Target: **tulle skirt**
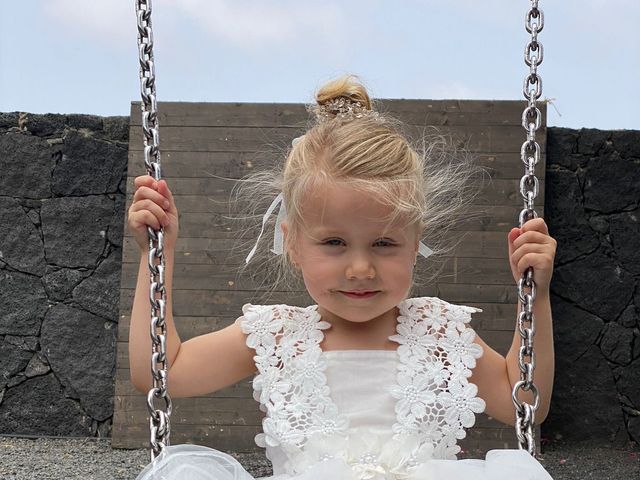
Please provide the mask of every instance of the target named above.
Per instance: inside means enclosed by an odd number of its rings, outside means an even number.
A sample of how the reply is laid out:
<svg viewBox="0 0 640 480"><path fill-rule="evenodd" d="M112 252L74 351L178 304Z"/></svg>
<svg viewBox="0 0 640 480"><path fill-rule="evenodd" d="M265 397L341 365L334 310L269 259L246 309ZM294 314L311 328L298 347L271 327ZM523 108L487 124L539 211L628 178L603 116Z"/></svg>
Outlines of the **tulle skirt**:
<svg viewBox="0 0 640 480"><path fill-rule="evenodd" d="M230 455L221 451L207 447L187 444L166 447L136 478L136 480L355 480L359 479L382 480L393 480L401 478L408 480L552 480L552 478L539 462L524 450L514 449L498 449L488 451L484 460L478 459L449 460L437 459L422 463L406 477L399 477L392 473L371 471L356 473L344 461L337 459L320 462L304 473L296 475L280 474L263 477L254 477L246 471L238 461Z"/></svg>

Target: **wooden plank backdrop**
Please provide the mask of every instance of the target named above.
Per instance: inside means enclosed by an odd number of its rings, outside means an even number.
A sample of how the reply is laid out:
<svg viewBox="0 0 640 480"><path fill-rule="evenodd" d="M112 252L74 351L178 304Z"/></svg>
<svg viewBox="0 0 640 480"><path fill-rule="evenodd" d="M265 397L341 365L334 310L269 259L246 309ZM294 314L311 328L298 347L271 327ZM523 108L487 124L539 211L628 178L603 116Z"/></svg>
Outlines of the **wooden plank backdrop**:
<svg viewBox="0 0 640 480"><path fill-rule="evenodd" d="M175 255L173 302L174 321L182 341L225 327L240 316L243 303L254 303L260 285L252 279L236 275L240 262L227 255L237 237L227 218L232 182L213 177L240 178L263 165L281 161L278 152L304 131L309 119L303 104L249 103L201 103L163 102L158 104L163 175L173 192L180 215L180 233ZM504 356L513 338L517 308L517 294L508 263L506 234L517 222L523 202L519 192L519 182L524 170L519 153L526 134L520 122L525 101L441 100L379 100L379 109L395 115L417 133L432 125L464 141L490 173L492 181L477 199L471 210L483 216L465 225L464 239L445 263L443 271L433 285L420 289L416 296L437 296L451 302L480 307L484 312L474 315L472 326L484 340ZM251 377L233 386L203 397L173 399L171 426L171 444L194 443L234 452L261 451L253 442L254 435L261 431L262 414L252 396ZM125 227L123 249L114 416L112 446L120 448L149 447L149 425L145 394L137 391L130 384L128 350L129 323L140 257L136 246ZM493 448L517 448L514 429L483 414L461 443L462 449L481 452ZM131 204L134 177L145 174L139 101L131 103L131 113L126 212ZM537 136L543 155L535 170L541 184L535 210L544 217L546 106L542 104L543 122ZM314 303L302 287L300 291L276 292L271 302L305 306ZM539 443L540 427L535 429ZM247 255L252 244L242 254Z"/></svg>

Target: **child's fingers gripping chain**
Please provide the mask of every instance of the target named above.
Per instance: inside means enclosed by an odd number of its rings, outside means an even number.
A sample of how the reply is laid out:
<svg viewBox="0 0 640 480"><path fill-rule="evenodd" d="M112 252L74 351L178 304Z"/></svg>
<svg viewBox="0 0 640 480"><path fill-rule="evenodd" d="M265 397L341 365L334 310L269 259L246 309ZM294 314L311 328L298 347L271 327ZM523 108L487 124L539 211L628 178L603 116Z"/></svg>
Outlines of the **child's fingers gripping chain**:
<svg viewBox="0 0 640 480"><path fill-rule="evenodd" d="M151 200L146 198L133 202L129 210L129 217L133 224L133 228L139 228L145 225L158 229L163 223L168 221L168 217L161 207Z"/></svg>
<svg viewBox="0 0 640 480"><path fill-rule="evenodd" d="M169 206L169 200L165 196L158 192L146 186L142 186L136 190L133 200L134 202L143 200L147 199L153 202L159 206L163 209L167 209Z"/></svg>
<svg viewBox="0 0 640 480"><path fill-rule="evenodd" d="M149 175L135 177L134 184L136 188L136 193L142 187L146 187L158 193L153 199L164 208L170 208L174 203L173 195L168 186L166 180L162 179L157 181Z"/></svg>
<svg viewBox="0 0 640 480"><path fill-rule="evenodd" d="M144 224L154 228L160 228L160 226L167 226L170 222L166 211L170 206L167 198L153 188L155 181L150 175L137 177L133 184L137 187L134 195L133 202L130 208L130 217L133 217L134 222L139 225ZM140 211L140 214L135 213Z"/></svg>
<svg viewBox="0 0 640 480"><path fill-rule="evenodd" d="M175 208L175 204L172 193L169 188L167 184L166 180L161 180L157 184L157 189L159 193L163 196L163 204L164 208L169 210L172 213L177 214L177 209Z"/></svg>
<svg viewBox="0 0 640 480"><path fill-rule="evenodd" d="M143 175L136 177L134 180L134 185L137 189L143 186L146 186L152 189L155 182L155 180L152 176L148 175Z"/></svg>

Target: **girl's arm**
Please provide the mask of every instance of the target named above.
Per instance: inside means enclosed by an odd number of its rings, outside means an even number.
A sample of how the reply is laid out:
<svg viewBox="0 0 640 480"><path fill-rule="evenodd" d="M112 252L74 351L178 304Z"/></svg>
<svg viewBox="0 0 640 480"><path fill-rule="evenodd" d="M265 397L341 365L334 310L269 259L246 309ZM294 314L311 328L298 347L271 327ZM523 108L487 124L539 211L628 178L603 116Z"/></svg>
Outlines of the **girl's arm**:
<svg viewBox="0 0 640 480"><path fill-rule="evenodd" d="M486 402L485 413L503 423L510 425L515 425L515 409L512 399L513 385L520 380L520 372L518 358L521 338L517 328L517 319L514 324L514 335L512 344L506 358L489 346L477 334L474 342L482 347L483 354L477 361L469 381L478 387L478 396ZM536 290L537 295L534 304L535 328L534 344L535 358L534 381L539 393L540 403L535 415L535 424L541 424L548 415L552 391L554 371L554 355L551 311L548 291ZM531 391L525 392L518 390L518 398L521 403L525 401L533 406L533 395ZM518 316L521 309L518 305Z"/></svg>
<svg viewBox="0 0 640 480"><path fill-rule="evenodd" d="M254 351L246 345L246 335L242 332L238 321L223 329L181 342L173 321L172 308L172 282L174 259L174 249L165 248L165 284L167 304L165 314L165 322L167 327L168 393L173 398L190 397L208 394L238 382L255 372ZM147 262L147 255L142 255L140 262L138 277L131 319L129 346L131 381L135 388L145 394L152 386L151 359L150 316L151 308L149 298L150 273Z"/></svg>
<svg viewBox="0 0 640 480"><path fill-rule="evenodd" d="M158 182L148 174L134 178L135 193L129 212L128 224L141 254L137 281L130 322L129 345L130 379L134 387L145 394L152 387L150 322L151 308L149 297L150 275L148 264L148 254L149 248L147 227L159 229L162 224L165 228L164 246L166 303L165 308L167 373L169 395L173 397L186 397L207 394L236 382L254 372L253 351L245 345L245 336L237 322L222 330L193 338L182 344L174 324L172 304L172 290L175 246L178 234L178 212L173 196L164 179Z"/></svg>
<svg viewBox="0 0 640 480"><path fill-rule="evenodd" d="M137 281L130 322L129 341L129 354L130 376L131 382L136 389L146 392L152 387L150 321L151 317L151 307L149 298L150 278L148 263L148 254L143 252L140 259ZM165 274L164 278L166 294L165 319L167 333L166 346L166 353L169 369L171 368L180 349L181 341L174 324L172 310L172 291L174 260L174 252L172 248L164 248L165 262Z"/></svg>
<svg viewBox="0 0 640 480"><path fill-rule="evenodd" d="M535 321L534 347L535 357L534 382L539 394L539 406L535 413L535 424L541 424L548 415L552 393L555 366L552 321L550 302L550 284L557 244L556 240L549 236L548 228L543 218L535 218L525 222L522 228L513 228L508 235L509 264L516 284L520 281L523 274L529 267L533 267L533 279L536 286L536 296L533 309ZM474 341L482 347L483 354L478 360L469 381L478 387L478 396L486 401L485 413L506 424L515 425L515 409L512 398L513 387L520 379L519 356L521 337L517 327L517 319L520 314L520 303L514 325L514 338L505 358L490 347L477 335ZM517 391L517 400L533 405L533 391Z"/></svg>
<svg viewBox="0 0 640 480"><path fill-rule="evenodd" d="M538 390L539 398L539 407L535 414L535 423L540 424L545 420L549 412L554 380L555 364L551 306L549 290L545 289L536 290L536 297L533 310L535 325L534 345L535 361L535 366L533 374L534 383ZM516 327L512 344L506 356L507 371L510 384L515 385L520 379L519 354L521 339L516 320ZM526 402L533 405L533 390L525 391L519 388L517 397L520 402ZM521 311L520 301L518 302L518 308L517 319Z"/></svg>

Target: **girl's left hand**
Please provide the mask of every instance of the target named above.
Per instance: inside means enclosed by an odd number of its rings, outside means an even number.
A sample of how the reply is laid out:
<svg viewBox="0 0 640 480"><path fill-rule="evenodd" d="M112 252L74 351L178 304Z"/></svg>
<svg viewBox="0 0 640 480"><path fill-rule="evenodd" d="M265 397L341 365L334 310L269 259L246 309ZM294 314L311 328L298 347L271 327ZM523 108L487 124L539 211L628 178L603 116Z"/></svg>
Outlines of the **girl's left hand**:
<svg viewBox="0 0 640 480"><path fill-rule="evenodd" d="M549 291L557 243L549 234L545 221L540 217L526 221L522 228L513 228L508 235L508 245L510 264L514 280L518 283L528 267L533 267L533 278L537 290L544 290Z"/></svg>

